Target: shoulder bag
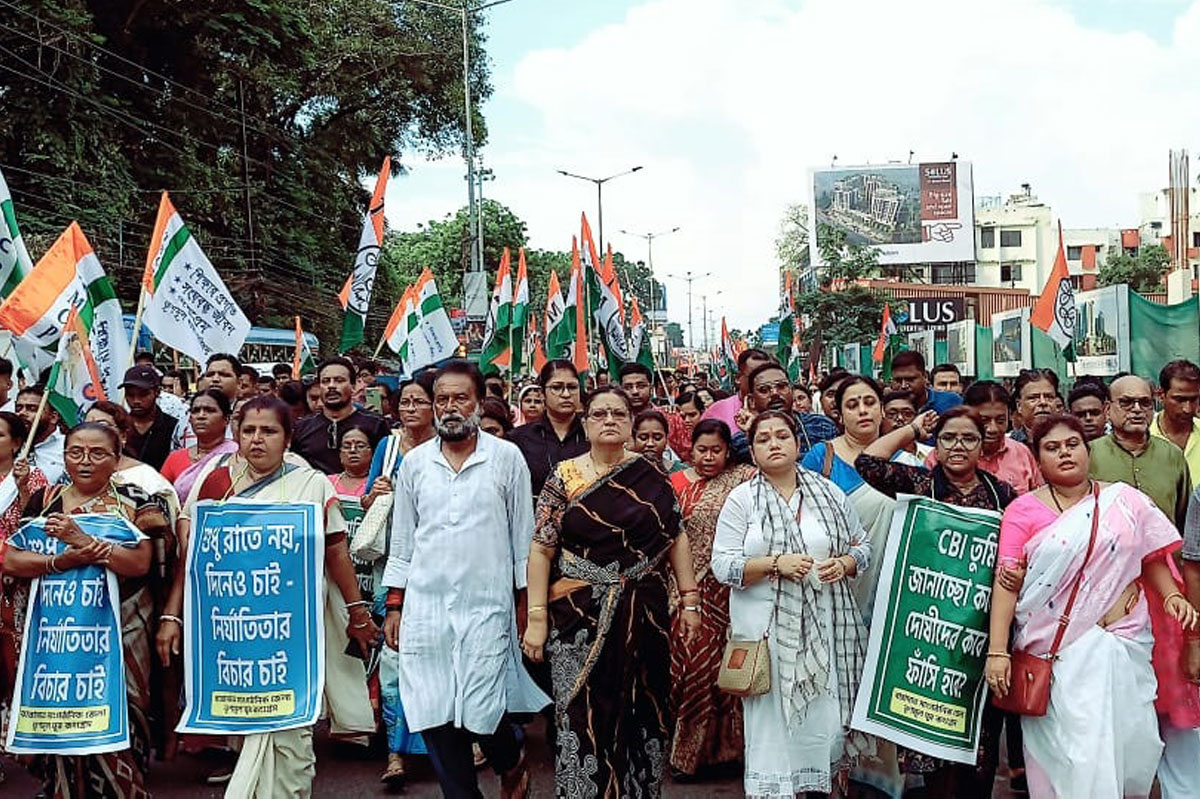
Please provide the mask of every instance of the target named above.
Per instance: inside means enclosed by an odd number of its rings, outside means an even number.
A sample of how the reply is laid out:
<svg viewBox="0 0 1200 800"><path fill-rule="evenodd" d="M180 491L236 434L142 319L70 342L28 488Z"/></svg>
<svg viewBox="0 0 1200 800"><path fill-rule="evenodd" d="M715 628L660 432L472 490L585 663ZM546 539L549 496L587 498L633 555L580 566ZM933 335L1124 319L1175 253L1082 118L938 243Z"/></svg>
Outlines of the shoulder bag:
<svg viewBox="0 0 1200 800"><path fill-rule="evenodd" d="M1073 584L1067 603L1059 620L1059 624L1049 653L1044 657L1022 650L1014 650L1011 655L1010 673L1011 681L1009 692L1003 698L993 693L992 704L1005 711L1025 716L1044 716L1048 708L1052 678L1052 667L1070 621L1071 614L1086 567L1094 548L1098 530L1100 512L1098 498L1100 485L1096 483L1093 490L1094 507L1090 538L1083 562Z"/></svg>
<svg viewBox="0 0 1200 800"><path fill-rule="evenodd" d="M385 555L387 547L387 538L393 501L393 493L377 496L362 518L350 544L350 554L365 562L372 562ZM400 449L401 435L388 434L382 469L380 476L392 479Z"/></svg>

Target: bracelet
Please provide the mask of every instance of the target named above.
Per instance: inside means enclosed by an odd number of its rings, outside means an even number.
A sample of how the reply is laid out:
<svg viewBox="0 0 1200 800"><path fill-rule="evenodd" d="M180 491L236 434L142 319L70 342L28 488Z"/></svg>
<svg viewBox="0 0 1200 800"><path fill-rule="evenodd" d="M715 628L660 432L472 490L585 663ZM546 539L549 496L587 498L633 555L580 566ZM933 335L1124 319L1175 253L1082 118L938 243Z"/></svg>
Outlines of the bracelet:
<svg viewBox="0 0 1200 800"><path fill-rule="evenodd" d="M362 606L369 606L371 605L370 601L364 600L359 600L351 602L345 604L345 609L349 611L351 609L355 607Z"/></svg>
<svg viewBox="0 0 1200 800"><path fill-rule="evenodd" d="M1011 660L1011 654L1006 652L1000 652L988 651L986 655L989 658L995 657L1000 658L1007 659Z"/></svg>
<svg viewBox="0 0 1200 800"><path fill-rule="evenodd" d="M360 624L352 624L351 627L357 629L366 628L369 624L371 620L367 620Z"/></svg>
<svg viewBox="0 0 1200 800"><path fill-rule="evenodd" d="M45 563L47 574L60 574L61 570L57 568L56 563L57 554L53 555L47 555L45 558Z"/></svg>
<svg viewBox="0 0 1200 800"><path fill-rule="evenodd" d="M390 612L394 612L398 613L402 612L402 604L390 604L386 605L386 611L390 613Z"/></svg>
<svg viewBox="0 0 1200 800"><path fill-rule="evenodd" d="M1183 598L1186 603L1186 598L1183 593L1178 591L1174 591L1165 597L1162 602L1164 609L1165 609L1170 600L1176 597Z"/></svg>
<svg viewBox="0 0 1200 800"><path fill-rule="evenodd" d="M680 591L681 598L683 596L694 595L699 596L699 588L694 588L688 590Z"/></svg>
<svg viewBox="0 0 1200 800"><path fill-rule="evenodd" d="M173 622L177 624L181 627L183 627L183 620L178 616L164 613L160 615L160 621L168 621Z"/></svg>
<svg viewBox="0 0 1200 800"><path fill-rule="evenodd" d="M683 606L682 610L685 612L691 612L699 614L700 612L700 606Z"/></svg>
<svg viewBox="0 0 1200 800"><path fill-rule="evenodd" d="M909 424L912 430L916 439L919 440L921 439L921 430L916 421Z"/></svg>
<svg viewBox="0 0 1200 800"><path fill-rule="evenodd" d="M782 554L776 554L772 559L770 575L770 579L777 582L780 578L780 574L778 564L780 558Z"/></svg>

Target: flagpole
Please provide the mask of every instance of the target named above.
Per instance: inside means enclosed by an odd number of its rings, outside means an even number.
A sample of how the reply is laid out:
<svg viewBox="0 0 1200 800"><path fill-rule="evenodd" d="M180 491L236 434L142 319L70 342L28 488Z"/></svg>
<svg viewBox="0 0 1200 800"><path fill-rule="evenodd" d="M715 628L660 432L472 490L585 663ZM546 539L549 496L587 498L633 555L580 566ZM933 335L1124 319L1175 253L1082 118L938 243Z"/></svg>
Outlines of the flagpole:
<svg viewBox="0 0 1200 800"><path fill-rule="evenodd" d="M373 353L372 360L377 359L383 347L386 342L387 334L385 329L385 331ZM407 323L402 322L403 325Z"/></svg>
<svg viewBox="0 0 1200 800"><path fill-rule="evenodd" d="M139 299L136 312L129 351L129 358L126 369L133 366L138 351L137 344L141 328L145 302L145 288L141 287L139 294Z"/></svg>
<svg viewBox="0 0 1200 800"><path fill-rule="evenodd" d="M30 450L36 437L37 426L43 414L48 401L50 390L50 386L45 386L37 410L33 419L29 426L29 431L18 455L16 461L25 460L28 456Z"/></svg>

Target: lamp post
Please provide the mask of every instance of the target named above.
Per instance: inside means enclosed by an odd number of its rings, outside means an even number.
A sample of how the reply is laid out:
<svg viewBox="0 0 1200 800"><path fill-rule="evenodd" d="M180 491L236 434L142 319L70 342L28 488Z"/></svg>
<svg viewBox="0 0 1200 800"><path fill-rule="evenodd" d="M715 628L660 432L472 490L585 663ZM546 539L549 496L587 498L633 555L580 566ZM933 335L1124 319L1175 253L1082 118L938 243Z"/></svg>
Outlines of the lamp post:
<svg viewBox="0 0 1200 800"><path fill-rule="evenodd" d="M710 322L708 314L707 301L708 293L702 295L702 316L704 327L704 349L709 350L709 336ZM722 290L717 290L713 293L714 299L723 293Z"/></svg>
<svg viewBox="0 0 1200 800"><path fill-rule="evenodd" d="M655 331L655 314L656 308L654 295L656 282L654 276L652 246L654 239L675 233L680 230L680 226L676 226L669 230L641 234L622 229L621 233L626 235L635 236L645 239L647 243L647 265L650 278L649 286L650 296L650 312L651 330Z"/></svg>
<svg viewBox="0 0 1200 800"><path fill-rule="evenodd" d="M573 173L560 169L556 171L561 175L590 182L596 185L598 206L597 212L598 232L599 240L598 245L602 253L605 247L603 228L602 189L604 184L610 181L642 170L643 166L635 166L621 172L602 178L594 178Z"/></svg>
<svg viewBox="0 0 1200 800"><path fill-rule="evenodd" d="M688 290L688 344L689 350L694 350L694 334L692 320L693 309L692 292L692 285L694 281L703 279L712 275L711 271L695 277L689 269L684 276L669 274L666 277L678 280L683 280L687 282Z"/></svg>

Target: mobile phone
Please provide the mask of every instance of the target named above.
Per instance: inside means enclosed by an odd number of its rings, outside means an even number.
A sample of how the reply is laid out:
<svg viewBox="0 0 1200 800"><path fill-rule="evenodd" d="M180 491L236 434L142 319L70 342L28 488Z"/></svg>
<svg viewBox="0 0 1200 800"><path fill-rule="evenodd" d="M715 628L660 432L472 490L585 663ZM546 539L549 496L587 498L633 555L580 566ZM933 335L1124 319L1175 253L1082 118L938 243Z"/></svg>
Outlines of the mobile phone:
<svg viewBox="0 0 1200 800"><path fill-rule="evenodd" d="M366 407L379 414L383 414L383 403L384 391L383 387L377 386L371 386L366 388L364 397Z"/></svg>

